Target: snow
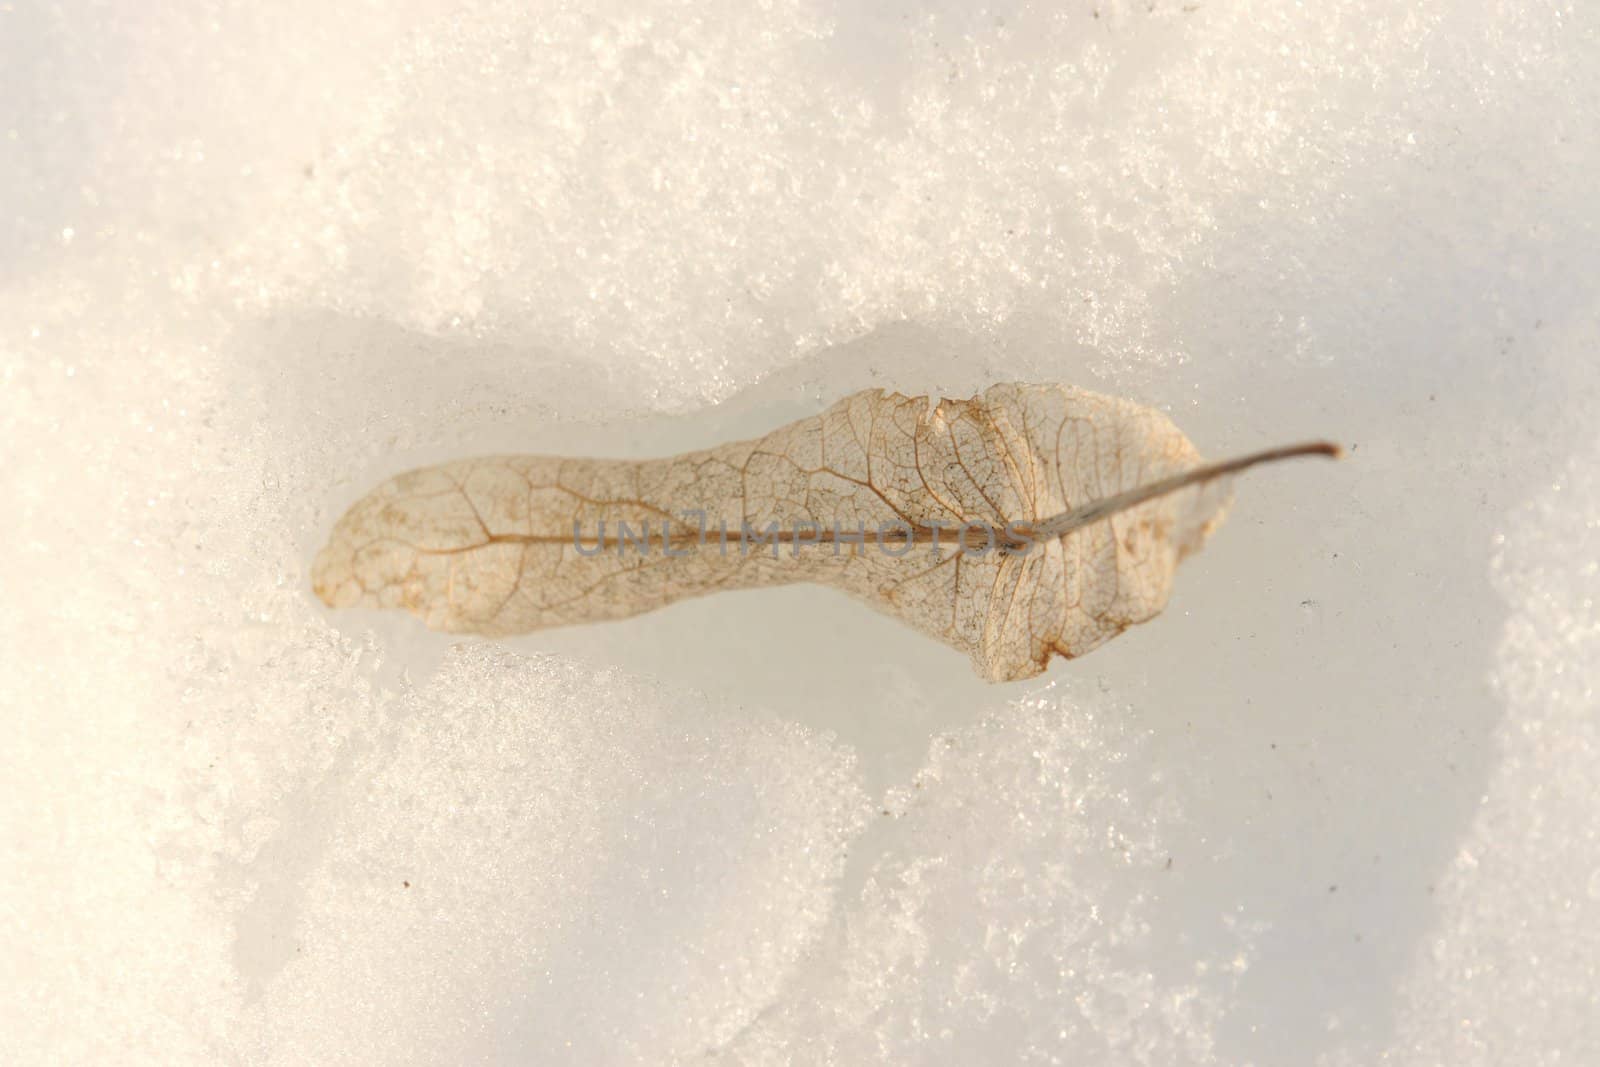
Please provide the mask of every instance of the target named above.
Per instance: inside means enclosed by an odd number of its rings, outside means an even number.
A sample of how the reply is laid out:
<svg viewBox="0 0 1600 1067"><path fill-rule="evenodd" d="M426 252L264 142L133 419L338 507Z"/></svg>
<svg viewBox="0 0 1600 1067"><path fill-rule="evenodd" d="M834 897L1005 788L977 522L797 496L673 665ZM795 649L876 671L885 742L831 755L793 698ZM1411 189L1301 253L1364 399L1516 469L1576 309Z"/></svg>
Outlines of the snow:
<svg viewBox="0 0 1600 1067"><path fill-rule="evenodd" d="M111 5L78 1L0 6L0 694L1 1032L16 1063L1104 1063L1576 1063L1600 1055L1596 704L1600 215L1590 188L1600 165L1600 14L1585 5L1524 2L900 4L682 2ZM713 597L633 620L486 645L420 632L411 619L323 610L306 582L310 558L339 511L381 478L418 464L494 451L653 456L765 431L867 385L962 397L1004 379L1069 382L1162 406L1210 457L1323 435L1347 444L1346 462L1255 471L1163 617L1032 683L987 687L958 655L820 589L793 588Z"/></svg>

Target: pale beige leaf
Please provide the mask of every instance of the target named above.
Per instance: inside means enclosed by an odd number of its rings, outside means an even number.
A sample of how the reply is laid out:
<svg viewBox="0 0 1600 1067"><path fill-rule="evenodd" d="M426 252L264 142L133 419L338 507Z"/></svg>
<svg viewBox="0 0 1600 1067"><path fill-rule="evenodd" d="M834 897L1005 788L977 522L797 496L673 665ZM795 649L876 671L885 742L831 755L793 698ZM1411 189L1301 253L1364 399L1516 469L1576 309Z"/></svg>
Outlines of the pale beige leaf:
<svg viewBox="0 0 1600 1067"><path fill-rule="evenodd" d="M625 617L716 591L808 581L838 588L968 654L981 676L998 682L1036 676L1054 655L1076 657L1162 610L1170 595L1174 569L1219 523L1231 497L1227 476L1254 463L1291 455L1337 452L1331 445L1296 446L1202 469L1197 451L1163 414L1137 404L1065 386L1002 384L970 400L929 401L870 389L760 438L659 460L629 461L507 455L461 461L405 473L381 485L343 516L313 566L314 589L329 606L404 607L438 630L496 635Z"/></svg>

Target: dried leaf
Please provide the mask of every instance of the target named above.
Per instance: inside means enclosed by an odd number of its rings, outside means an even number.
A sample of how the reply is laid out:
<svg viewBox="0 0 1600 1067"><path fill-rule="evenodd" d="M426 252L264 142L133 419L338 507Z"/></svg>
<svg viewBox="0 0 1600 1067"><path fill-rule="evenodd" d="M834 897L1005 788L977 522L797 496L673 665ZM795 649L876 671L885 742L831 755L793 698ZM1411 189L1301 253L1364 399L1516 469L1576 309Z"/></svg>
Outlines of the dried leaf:
<svg viewBox="0 0 1600 1067"><path fill-rule="evenodd" d="M1177 562L1200 547L1222 518L1231 496L1228 476L1258 462L1304 454L1338 454L1335 446L1320 443L1280 449L1209 467L1165 415L1141 405L1069 387L1003 384L972 399L937 402L869 389L758 439L646 462L498 455L415 470L384 483L343 516L313 566L314 589L329 606L403 607L439 630L497 635L626 617L715 591L808 581L838 588L970 655L979 675L998 682L1041 673L1052 655L1079 656L1164 608Z"/></svg>

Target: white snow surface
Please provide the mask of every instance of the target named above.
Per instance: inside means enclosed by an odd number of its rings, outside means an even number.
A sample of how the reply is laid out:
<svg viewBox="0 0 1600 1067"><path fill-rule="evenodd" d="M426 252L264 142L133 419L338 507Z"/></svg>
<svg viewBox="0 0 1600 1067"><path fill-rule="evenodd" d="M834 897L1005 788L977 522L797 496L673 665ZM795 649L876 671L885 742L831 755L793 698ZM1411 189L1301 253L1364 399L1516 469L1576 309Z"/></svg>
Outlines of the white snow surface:
<svg viewBox="0 0 1600 1067"><path fill-rule="evenodd" d="M1053 4L798 0L263 3L0 3L0 1044L12 1064L1577 1064L1600 1060L1600 198L1600 6L1527 0L1066 0ZM1161 406L1211 456L1326 435L1350 447L1344 464L1291 464L1247 475L1233 517L1181 575L1165 615L1028 684L985 686L962 657L830 592L803 587L722 595L628 621L486 644L428 634L407 617L324 610L308 589L309 560L339 512L380 478L423 463L503 450L647 457L763 432L867 385L962 397L997 380L1065 381Z"/></svg>

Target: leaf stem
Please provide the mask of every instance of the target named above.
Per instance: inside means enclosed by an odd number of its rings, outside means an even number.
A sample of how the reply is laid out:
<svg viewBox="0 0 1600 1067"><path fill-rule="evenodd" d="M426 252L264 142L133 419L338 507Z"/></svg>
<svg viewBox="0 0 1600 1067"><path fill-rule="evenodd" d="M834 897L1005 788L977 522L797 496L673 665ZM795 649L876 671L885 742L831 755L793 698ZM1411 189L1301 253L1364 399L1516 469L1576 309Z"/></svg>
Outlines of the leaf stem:
<svg viewBox="0 0 1600 1067"><path fill-rule="evenodd" d="M1337 459L1343 455L1343 449L1333 442L1317 441L1278 447L1194 468L1142 486L1092 502L1042 520L1029 531L1033 539L1044 540L1062 536L1104 518L1164 495L1259 465L1302 456L1321 456Z"/></svg>

